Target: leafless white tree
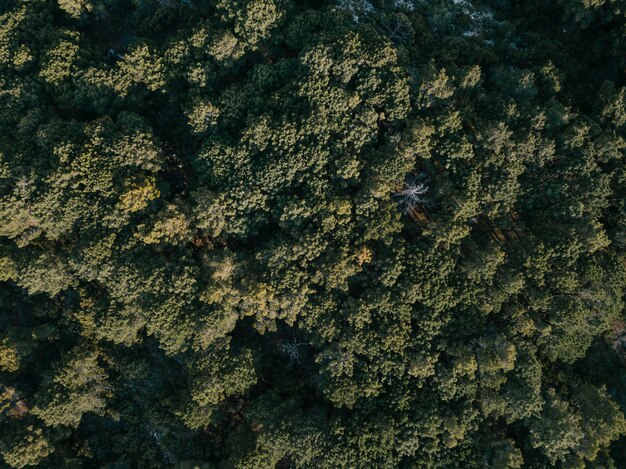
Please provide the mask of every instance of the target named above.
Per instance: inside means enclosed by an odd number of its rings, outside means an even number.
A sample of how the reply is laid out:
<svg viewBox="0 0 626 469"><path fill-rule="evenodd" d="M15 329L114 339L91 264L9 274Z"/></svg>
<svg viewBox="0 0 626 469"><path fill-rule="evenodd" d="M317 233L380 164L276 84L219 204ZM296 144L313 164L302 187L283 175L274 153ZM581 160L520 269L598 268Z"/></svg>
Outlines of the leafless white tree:
<svg viewBox="0 0 626 469"><path fill-rule="evenodd" d="M307 344L303 343L297 342L296 338L294 337L291 342L286 342L282 343L279 347L282 353L286 354L289 358L289 365L291 365L295 362L300 363L301 356L301 352L300 347Z"/></svg>
<svg viewBox="0 0 626 469"><path fill-rule="evenodd" d="M418 205L430 206L432 204L431 199L426 196L429 188L428 185L429 179L425 174L421 173L414 177L408 177L402 190L395 194L394 197L405 214L412 208Z"/></svg>
<svg viewBox="0 0 626 469"><path fill-rule="evenodd" d="M380 23L381 25L380 29L391 41L397 44L406 42L410 39L409 26L408 20L402 15L384 16Z"/></svg>

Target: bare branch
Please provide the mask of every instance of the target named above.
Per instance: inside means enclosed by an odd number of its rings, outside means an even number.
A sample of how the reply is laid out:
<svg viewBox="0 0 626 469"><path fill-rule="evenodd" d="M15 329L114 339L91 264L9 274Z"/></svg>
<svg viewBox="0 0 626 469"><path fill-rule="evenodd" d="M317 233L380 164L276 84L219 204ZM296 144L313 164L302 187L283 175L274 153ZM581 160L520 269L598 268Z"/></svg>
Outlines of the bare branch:
<svg viewBox="0 0 626 469"><path fill-rule="evenodd" d="M429 179L425 174L421 173L411 179L407 178L404 185L403 189L394 195L394 197L398 202L398 204L404 213L408 213L415 206L420 205L431 206L432 202L430 198L426 197L429 188L428 185Z"/></svg>
<svg viewBox="0 0 626 469"><path fill-rule="evenodd" d="M305 343L298 343L295 337L294 337L291 342L282 343L279 347L280 350L289 357L289 366L296 362L300 365L301 353L300 347L307 344Z"/></svg>

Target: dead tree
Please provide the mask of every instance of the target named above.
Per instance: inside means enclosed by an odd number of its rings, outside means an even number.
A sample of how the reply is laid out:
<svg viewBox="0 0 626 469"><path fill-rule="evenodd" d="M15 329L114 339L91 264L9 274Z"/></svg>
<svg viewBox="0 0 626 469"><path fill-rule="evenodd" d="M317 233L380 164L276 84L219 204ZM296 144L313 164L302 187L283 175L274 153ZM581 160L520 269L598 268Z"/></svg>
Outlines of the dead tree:
<svg viewBox="0 0 626 469"><path fill-rule="evenodd" d="M393 196L397 201L400 208L405 214L410 212L415 207L420 205L427 206L431 206L432 202L430 198L426 196L429 189L428 185L429 179L425 174L421 173L413 178L407 178L402 190L401 190Z"/></svg>

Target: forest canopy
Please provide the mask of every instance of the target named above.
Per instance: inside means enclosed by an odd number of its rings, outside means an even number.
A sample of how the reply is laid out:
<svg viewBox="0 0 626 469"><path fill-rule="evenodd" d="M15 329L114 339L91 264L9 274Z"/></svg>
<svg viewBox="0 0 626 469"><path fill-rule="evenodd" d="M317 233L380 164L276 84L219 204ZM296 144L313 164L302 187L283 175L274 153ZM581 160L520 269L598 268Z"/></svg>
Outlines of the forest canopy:
<svg viewBox="0 0 626 469"><path fill-rule="evenodd" d="M626 0L1 0L0 5L0 463L3 467L202 468L594 468L617 469L626 465L626 163Z"/></svg>

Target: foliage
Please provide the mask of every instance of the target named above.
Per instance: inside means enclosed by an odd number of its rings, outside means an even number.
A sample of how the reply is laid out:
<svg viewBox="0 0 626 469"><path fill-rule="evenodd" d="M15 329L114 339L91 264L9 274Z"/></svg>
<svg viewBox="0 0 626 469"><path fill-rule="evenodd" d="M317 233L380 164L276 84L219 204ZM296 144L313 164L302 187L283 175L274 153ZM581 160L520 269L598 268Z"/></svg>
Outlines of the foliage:
<svg viewBox="0 0 626 469"><path fill-rule="evenodd" d="M6 0L0 4L0 423L0 456L8 467L370 467L495 468L544 467L616 467L624 460L626 373L624 294L626 286L626 109L624 3L620 0L430 0L344 0L338 1L226 0Z"/></svg>

